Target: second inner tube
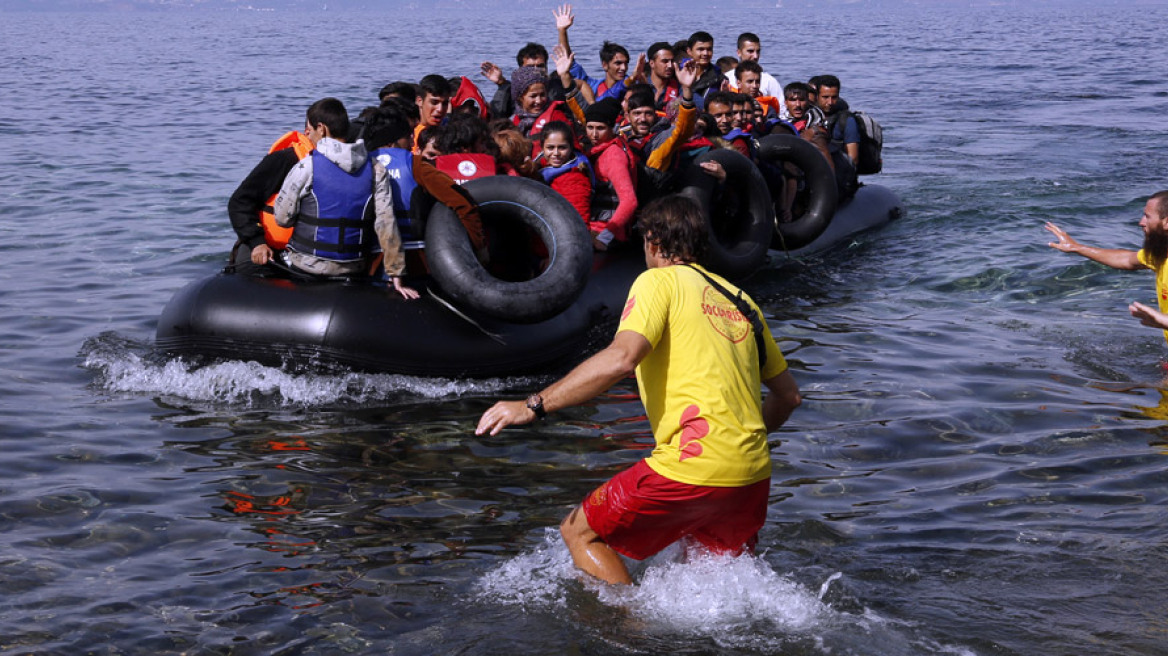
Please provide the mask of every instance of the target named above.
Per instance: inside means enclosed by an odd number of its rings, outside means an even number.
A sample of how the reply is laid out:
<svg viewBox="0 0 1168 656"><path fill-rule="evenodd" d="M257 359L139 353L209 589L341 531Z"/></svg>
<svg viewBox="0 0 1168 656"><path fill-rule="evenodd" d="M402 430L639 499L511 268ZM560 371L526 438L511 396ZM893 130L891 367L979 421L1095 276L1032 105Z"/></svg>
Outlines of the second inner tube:
<svg viewBox="0 0 1168 656"><path fill-rule="evenodd" d="M742 278L756 271L765 264L774 224L774 208L766 182L759 170L750 160L738 152L730 149L714 149L698 157L684 173L682 195L688 196L699 204L709 223L710 241L708 253L703 263L711 270L730 278ZM725 183L720 184L698 165L707 161L715 161L721 164L727 174Z"/></svg>
<svg viewBox="0 0 1168 656"><path fill-rule="evenodd" d="M805 212L790 223L775 223L776 237L776 246L785 250L792 250L805 246L813 241L826 230L837 208L838 198L834 173L830 165L816 147L801 138L791 135L769 135L759 140L758 158L780 167L783 162L789 162L803 171L808 191L808 204Z"/></svg>
<svg viewBox="0 0 1168 656"><path fill-rule="evenodd" d="M465 229L453 211L441 204L435 204L429 215L425 230L426 256L433 278L452 303L460 308L474 310L491 317L517 323L534 323L551 318L569 307L579 296L585 285L592 264L592 245L589 231L570 203L548 186L529 179L507 176L493 176L468 181L463 187L478 205L488 235L499 234L491 228L512 228L506 234L514 234L519 223L533 231L546 248L546 264L539 273L530 279L511 281L495 277L478 262ZM520 230L519 244L509 243L508 247L521 247L519 256L510 255L514 249L492 248L492 258L530 257L526 247L526 231ZM493 262L491 266L510 265L515 262Z"/></svg>

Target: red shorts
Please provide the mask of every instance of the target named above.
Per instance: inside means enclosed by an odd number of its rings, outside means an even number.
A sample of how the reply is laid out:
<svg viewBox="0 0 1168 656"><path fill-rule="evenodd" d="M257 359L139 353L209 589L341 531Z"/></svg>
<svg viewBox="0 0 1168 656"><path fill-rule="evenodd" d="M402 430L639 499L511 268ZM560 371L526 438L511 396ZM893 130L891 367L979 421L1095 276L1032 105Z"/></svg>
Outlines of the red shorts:
<svg viewBox="0 0 1168 656"><path fill-rule="evenodd" d="M590 494L582 504L588 524L608 545L621 554L637 560L648 558L687 535L714 553L738 554L753 549L767 514L770 478L742 487L718 487L691 485L664 478L642 461L618 474Z"/></svg>

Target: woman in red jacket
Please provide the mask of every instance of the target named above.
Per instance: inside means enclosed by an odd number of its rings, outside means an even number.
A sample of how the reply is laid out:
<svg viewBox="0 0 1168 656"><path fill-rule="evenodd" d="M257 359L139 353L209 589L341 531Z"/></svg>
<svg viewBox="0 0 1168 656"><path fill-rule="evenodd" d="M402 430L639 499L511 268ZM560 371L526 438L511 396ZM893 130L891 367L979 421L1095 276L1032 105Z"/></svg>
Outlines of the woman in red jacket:
<svg viewBox="0 0 1168 656"><path fill-rule="evenodd" d="M575 150L573 132L570 126L562 121L553 121L546 124L541 131L542 147L538 162L542 179L570 202L586 225L589 222L593 183L593 175L591 165L587 157Z"/></svg>

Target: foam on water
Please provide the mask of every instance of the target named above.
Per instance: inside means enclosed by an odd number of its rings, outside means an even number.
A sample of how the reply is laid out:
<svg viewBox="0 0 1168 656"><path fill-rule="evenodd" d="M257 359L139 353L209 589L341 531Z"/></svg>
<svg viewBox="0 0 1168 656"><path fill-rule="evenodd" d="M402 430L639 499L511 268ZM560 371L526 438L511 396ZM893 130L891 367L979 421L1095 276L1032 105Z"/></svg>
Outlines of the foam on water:
<svg viewBox="0 0 1168 656"><path fill-rule="evenodd" d="M605 605L625 608L644 622L662 632L709 636L737 642L763 632L804 633L822 624L836 614L813 592L775 572L762 558L751 556L732 557L703 554L686 556L677 545L632 568L638 584L631 586L610 586L591 580L585 582L555 530L548 529L542 542L532 549L509 560L480 579L478 590L483 599L521 606L529 610L552 610L568 608L572 583L580 580Z"/></svg>
<svg viewBox="0 0 1168 656"><path fill-rule="evenodd" d="M81 351L85 367L94 373L95 385L106 392L157 394L195 400L249 405L314 406L324 404L377 402L409 395L425 398L439 398L472 394L485 394L518 387L530 386L530 378L508 378L477 380L460 380L344 371L330 374L295 373L249 361L218 361L206 364L163 358L154 353L150 345L137 342L113 333L104 333L98 337L87 340Z"/></svg>

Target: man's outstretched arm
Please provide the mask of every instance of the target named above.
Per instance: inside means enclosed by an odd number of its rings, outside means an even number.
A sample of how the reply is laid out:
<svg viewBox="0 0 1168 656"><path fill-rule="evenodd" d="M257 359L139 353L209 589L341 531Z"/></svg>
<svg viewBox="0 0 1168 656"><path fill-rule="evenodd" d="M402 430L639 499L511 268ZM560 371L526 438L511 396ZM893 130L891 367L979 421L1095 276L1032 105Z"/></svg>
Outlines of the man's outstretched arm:
<svg viewBox="0 0 1168 656"><path fill-rule="evenodd" d="M1122 249L1107 249L1084 245L1071 238L1066 232L1053 223L1047 222L1044 227L1058 238L1058 242L1050 242L1049 246L1063 252L1078 254L1116 269L1131 270L1146 268L1137 258L1137 251Z"/></svg>
<svg viewBox="0 0 1168 656"><path fill-rule="evenodd" d="M549 412L582 403L605 391L621 379L633 373L637 365L652 349L650 342L643 336L633 331L623 330L618 333L610 345L575 368L564 377L541 392L545 410ZM484 413L475 431L476 435L488 433L496 436L504 427L529 423L536 418L535 413L527 407L525 401L500 401Z"/></svg>

